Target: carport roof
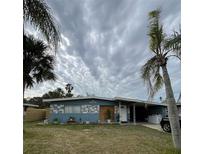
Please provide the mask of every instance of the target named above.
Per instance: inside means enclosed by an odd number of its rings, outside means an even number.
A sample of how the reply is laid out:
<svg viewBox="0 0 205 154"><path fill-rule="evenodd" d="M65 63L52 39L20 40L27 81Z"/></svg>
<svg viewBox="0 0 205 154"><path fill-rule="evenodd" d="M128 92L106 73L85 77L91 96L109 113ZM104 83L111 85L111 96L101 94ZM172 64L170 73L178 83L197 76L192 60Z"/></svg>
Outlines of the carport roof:
<svg viewBox="0 0 205 154"><path fill-rule="evenodd" d="M129 98L115 97L115 100L120 101L118 102L129 103L135 104L140 106L141 104L141 106L145 105L154 106L158 105L163 106L167 106L167 104L157 103L158 102L147 101L136 99Z"/></svg>

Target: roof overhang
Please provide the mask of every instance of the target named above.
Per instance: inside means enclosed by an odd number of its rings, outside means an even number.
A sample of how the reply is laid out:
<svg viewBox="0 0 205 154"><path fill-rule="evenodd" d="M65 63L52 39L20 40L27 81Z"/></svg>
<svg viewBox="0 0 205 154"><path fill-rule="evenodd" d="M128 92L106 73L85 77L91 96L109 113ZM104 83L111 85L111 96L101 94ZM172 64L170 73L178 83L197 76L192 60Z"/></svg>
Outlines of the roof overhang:
<svg viewBox="0 0 205 154"><path fill-rule="evenodd" d="M88 100L92 99L97 100L110 101L115 102L119 102L127 104L135 104L135 106L147 106L145 105L150 106L167 106L167 104L163 103L152 102L150 101L145 101L137 99L128 98L116 97L112 98L98 97L95 96L91 97L75 97L61 98L45 99L43 99L43 102L50 102L48 103L57 102L70 101L77 100L75 101L80 100Z"/></svg>
<svg viewBox="0 0 205 154"><path fill-rule="evenodd" d="M74 97L60 98L47 99L43 99L43 102L52 102L65 101L80 100L87 100L92 99L99 100L114 101L115 101L115 100L111 98L99 97L94 96L92 97Z"/></svg>
<svg viewBox="0 0 205 154"><path fill-rule="evenodd" d="M23 102L23 106L28 107L39 107L39 105L30 104L24 103Z"/></svg>
<svg viewBox="0 0 205 154"><path fill-rule="evenodd" d="M125 103L135 104L135 106L158 106L156 105L161 106L168 106L165 104L155 102L147 101L136 99L129 98L115 97L114 99L120 102Z"/></svg>

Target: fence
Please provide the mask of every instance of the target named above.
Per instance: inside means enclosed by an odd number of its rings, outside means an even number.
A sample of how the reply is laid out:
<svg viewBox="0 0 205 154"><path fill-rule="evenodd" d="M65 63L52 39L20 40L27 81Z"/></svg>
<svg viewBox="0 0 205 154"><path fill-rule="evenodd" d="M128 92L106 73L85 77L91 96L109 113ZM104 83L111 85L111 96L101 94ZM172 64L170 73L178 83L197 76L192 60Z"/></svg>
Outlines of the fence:
<svg viewBox="0 0 205 154"><path fill-rule="evenodd" d="M40 109L32 108L28 108L26 112L25 118L24 121L38 121L43 120L48 118L49 114L49 109Z"/></svg>

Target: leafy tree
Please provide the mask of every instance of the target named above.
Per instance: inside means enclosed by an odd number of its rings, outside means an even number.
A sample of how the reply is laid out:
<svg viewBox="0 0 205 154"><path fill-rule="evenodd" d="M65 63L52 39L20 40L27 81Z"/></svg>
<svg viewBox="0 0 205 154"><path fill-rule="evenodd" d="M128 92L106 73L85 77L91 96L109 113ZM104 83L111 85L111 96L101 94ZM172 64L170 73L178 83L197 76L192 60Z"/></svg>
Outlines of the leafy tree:
<svg viewBox="0 0 205 154"><path fill-rule="evenodd" d="M52 14L51 11L50 7L46 4L45 0L24 0L23 3L23 13L24 11L23 18L25 23L29 23L35 28L41 32L50 45L51 45L57 49L60 39L59 30L58 32L58 27Z"/></svg>
<svg viewBox="0 0 205 154"><path fill-rule="evenodd" d="M23 103L28 103L28 100L24 98L23 101Z"/></svg>
<svg viewBox="0 0 205 154"><path fill-rule="evenodd" d="M54 98L61 98L65 97L65 92L60 88L55 89L54 91L50 91L46 93L41 97L45 99Z"/></svg>
<svg viewBox="0 0 205 154"><path fill-rule="evenodd" d="M172 137L174 145L174 147L179 148L181 148L181 132L180 128L179 119L176 103L174 96L170 79L167 68L167 62L171 56L176 56L180 55L176 53L174 49L170 42L179 43L180 39L179 38L176 42L171 39L166 37L165 33L163 31L163 27L160 23L159 21L160 17L160 10L154 10L149 13L149 34L148 32L149 40L149 45L150 49L153 54L153 57L152 57L145 63L141 69L142 78L143 78L145 82L148 86L149 95L152 99L154 95L163 85L165 85L166 95L166 99L168 106L168 113L171 127L172 131Z"/></svg>
<svg viewBox="0 0 205 154"><path fill-rule="evenodd" d="M25 88L32 88L34 83L38 83L49 80L54 80L56 79L55 75L53 71L54 67L54 60L53 56L49 55L48 52L48 46L43 42L39 40L34 39L31 35L28 36L24 35L24 41L23 60L24 67L23 68L23 90L25 90Z"/></svg>
<svg viewBox="0 0 205 154"><path fill-rule="evenodd" d="M73 96L72 92L73 88L70 83L69 86L67 83L66 88L67 92L65 93L63 89L59 88L55 89L54 91L50 91L44 94L43 94L42 98L46 99L51 98L59 98L72 97Z"/></svg>
<svg viewBox="0 0 205 154"><path fill-rule="evenodd" d="M67 93L66 92L65 97L73 97L73 94L71 93Z"/></svg>
<svg viewBox="0 0 205 154"><path fill-rule="evenodd" d="M40 97L32 97L34 98L30 98L29 101L28 99L26 103L30 104L34 104L39 106L39 108L45 108L49 107L49 104L47 102L43 102L42 99L44 98ZM24 101L24 103L25 103L25 102Z"/></svg>

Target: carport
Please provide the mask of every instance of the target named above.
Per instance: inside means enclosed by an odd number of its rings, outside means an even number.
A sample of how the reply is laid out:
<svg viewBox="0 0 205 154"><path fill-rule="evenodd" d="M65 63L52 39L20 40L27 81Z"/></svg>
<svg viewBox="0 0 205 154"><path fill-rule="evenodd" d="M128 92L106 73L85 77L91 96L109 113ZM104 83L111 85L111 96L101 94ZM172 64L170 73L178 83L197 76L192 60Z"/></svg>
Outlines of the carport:
<svg viewBox="0 0 205 154"><path fill-rule="evenodd" d="M148 120L148 116L154 114L162 114L164 106L166 107L166 105L165 104L161 104L153 102L148 102L135 99L130 99L117 97L115 98L119 103L119 114L120 118L119 123L125 122L128 123L133 123L135 124L137 122L147 122ZM127 118L124 118L125 115L124 114L125 108L127 112L126 113ZM125 120L126 119L128 120Z"/></svg>

